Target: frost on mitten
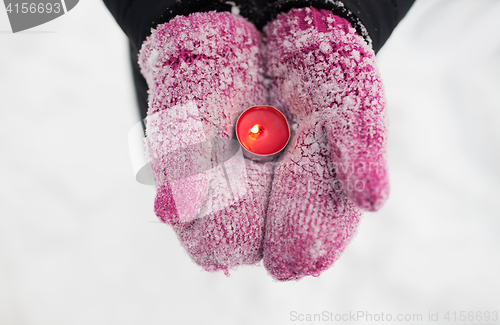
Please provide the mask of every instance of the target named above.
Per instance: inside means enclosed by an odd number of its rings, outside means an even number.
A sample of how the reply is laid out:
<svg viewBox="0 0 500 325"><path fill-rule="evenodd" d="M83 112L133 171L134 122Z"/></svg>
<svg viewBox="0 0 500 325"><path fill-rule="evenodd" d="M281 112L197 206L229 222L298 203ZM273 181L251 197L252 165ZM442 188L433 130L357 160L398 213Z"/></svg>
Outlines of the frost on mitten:
<svg viewBox="0 0 500 325"><path fill-rule="evenodd" d="M233 137L234 123L240 113L250 106L265 103L266 93L262 83L262 73L259 34L255 27L244 19L228 13L207 12L175 17L169 22L158 26L144 43L139 55L139 65L149 87L149 107L146 128L153 170L157 180L157 195L155 201L155 213L163 221L172 225L181 242L194 261L208 270L228 269L241 264L253 264L261 259L265 207L267 203L272 171L268 166L261 166L244 158Z"/></svg>
<svg viewBox="0 0 500 325"><path fill-rule="evenodd" d="M345 19L335 16L331 11L303 8L281 14L264 28L267 51L266 73L272 78L270 93L271 104L283 110L296 126L295 135L276 168L267 214L266 235L264 246L264 264L274 278L281 280L298 279L306 275L317 275L331 265L345 248L354 234L363 209L373 211L379 209L387 198L389 191L389 186L386 169L385 151L387 135L382 84L375 65L375 54Z"/></svg>

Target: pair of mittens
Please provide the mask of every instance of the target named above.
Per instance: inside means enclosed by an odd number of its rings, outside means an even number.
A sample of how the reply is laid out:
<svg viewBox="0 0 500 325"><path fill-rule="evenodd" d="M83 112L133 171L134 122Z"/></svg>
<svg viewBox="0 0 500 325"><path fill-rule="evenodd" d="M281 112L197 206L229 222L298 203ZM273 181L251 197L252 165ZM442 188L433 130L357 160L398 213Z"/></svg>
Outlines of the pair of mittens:
<svg viewBox="0 0 500 325"><path fill-rule="evenodd" d="M374 211L381 207L389 191L385 162L386 128L382 85L375 64L375 53L345 20L328 11L305 7L281 14L264 28L263 43L257 29L243 18L224 12L195 13L188 16L178 16L166 24L159 25L145 41L139 54L139 64L149 87L149 105L147 131L153 169L157 179L157 195L155 201L155 212L161 220L171 225L188 253L196 263L208 270L228 270L242 264L255 264L263 258L265 267L276 280L298 279L306 275L318 275L335 261L353 236L363 209ZM224 156L234 142L234 125L239 114L248 107L268 103L282 110L296 128L288 147L275 164L260 164L242 157L239 151L221 160L214 153ZM264 74L270 78L270 89L265 88Z"/></svg>

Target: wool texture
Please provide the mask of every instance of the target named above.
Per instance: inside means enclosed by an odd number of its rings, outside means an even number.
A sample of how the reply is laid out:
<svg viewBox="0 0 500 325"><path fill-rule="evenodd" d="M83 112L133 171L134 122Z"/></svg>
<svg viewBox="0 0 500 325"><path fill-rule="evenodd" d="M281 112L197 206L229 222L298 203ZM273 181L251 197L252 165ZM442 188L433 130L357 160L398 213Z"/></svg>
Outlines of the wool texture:
<svg viewBox="0 0 500 325"><path fill-rule="evenodd" d="M262 259L265 208L267 204L273 169L242 158L238 161L235 154L225 165L213 157L214 148L224 155L234 137L234 124L240 113L249 106L267 103L267 92L264 85L259 33L255 27L243 18L224 12L205 12L182 16L178 16L166 23L157 26L143 44L139 56L139 63L149 88L147 133L152 159L153 170L157 179L157 195L155 201L155 213L162 221L171 225L191 258L206 270L228 270L242 264L253 264Z"/></svg>
<svg viewBox="0 0 500 325"><path fill-rule="evenodd" d="M307 7L281 14L264 28L264 41L267 49L266 74L271 78L270 91L270 104L283 111L295 127L294 137L276 165L267 214L264 248L264 265L274 278L281 281L296 280L308 275L316 276L333 264L344 250L354 235L363 210L376 211L382 206L390 193L386 164L387 127L383 87L375 62L375 54L371 48L348 22L329 11Z"/></svg>

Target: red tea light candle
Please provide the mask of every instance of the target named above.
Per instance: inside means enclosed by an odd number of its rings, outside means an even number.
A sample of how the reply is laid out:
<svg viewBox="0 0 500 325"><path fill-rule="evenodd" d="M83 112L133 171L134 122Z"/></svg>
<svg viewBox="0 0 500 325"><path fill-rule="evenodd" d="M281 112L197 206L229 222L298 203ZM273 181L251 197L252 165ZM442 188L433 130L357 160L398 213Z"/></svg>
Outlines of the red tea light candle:
<svg viewBox="0 0 500 325"><path fill-rule="evenodd" d="M286 146L290 137L290 129L286 117L278 110L271 106L253 106L244 111L237 120L236 127L236 133L238 140L242 146L245 157L262 162L273 160Z"/></svg>

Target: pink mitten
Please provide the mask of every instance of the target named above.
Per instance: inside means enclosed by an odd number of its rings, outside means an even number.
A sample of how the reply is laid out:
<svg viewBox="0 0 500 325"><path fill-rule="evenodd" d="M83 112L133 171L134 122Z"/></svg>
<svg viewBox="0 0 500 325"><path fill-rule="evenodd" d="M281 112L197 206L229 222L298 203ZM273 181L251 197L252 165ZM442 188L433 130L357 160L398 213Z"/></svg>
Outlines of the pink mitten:
<svg viewBox="0 0 500 325"><path fill-rule="evenodd" d="M362 209L374 211L380 208L388 196L389 186L386 168L385 151L387 135L382 84L375 63L375 54L345 19L335 16L331 11L303 8L281 14L264 28L268 52L266 65L267 73L272 79L270 95L272 105L284 111L296 125L295 136L276 166L267 215L264 249L264 264L273 277L279 280L298 279L306 275L318 275L337 259L355 233Z"/></svg>
<svg viewBox="0 0 500 325"><path fill-rule="evenodd" d="M234 146L233 131L235 121L242 111L251 106L266 103L266 92L263 85L259 34L255 27L244 19L228 13L207 12L176 17L169 22L158 26L143 44L139 57L141 71L149 85L149 108L147 122L147 136L150 148L153 170L157 179L157 194L155 202L155 213L162 221L172 225L181 242L194 261L207 270L226 270L237 265L256 263L261 259L265 209L271 182L271 171L269 167L260 165L243 158L238 146Z"/></svg>

